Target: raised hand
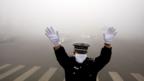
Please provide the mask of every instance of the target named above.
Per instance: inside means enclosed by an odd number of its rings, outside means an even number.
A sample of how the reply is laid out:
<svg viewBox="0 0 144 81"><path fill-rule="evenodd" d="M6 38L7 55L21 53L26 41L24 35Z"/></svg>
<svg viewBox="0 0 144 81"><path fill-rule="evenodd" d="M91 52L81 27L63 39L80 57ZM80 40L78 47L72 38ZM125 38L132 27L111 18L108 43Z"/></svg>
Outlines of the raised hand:
<svg viewBox="0 0 144 81"><path fill-rule="evenodd" d="M113 39L116 35L117 34L116 29L112 27L108 27L108 28L103 34L104 39L105 43L110 44L111 44L111 43Z"/></svg>
<svg viewBox="0 0 144 81"><path fill-rule="evenodd" d="M47 27L45 31L46 31L45 34L49 39L55 46L59 45L61 42L60 43L60 38L58 32L59 31L54 30L53 27Z"/></svg>

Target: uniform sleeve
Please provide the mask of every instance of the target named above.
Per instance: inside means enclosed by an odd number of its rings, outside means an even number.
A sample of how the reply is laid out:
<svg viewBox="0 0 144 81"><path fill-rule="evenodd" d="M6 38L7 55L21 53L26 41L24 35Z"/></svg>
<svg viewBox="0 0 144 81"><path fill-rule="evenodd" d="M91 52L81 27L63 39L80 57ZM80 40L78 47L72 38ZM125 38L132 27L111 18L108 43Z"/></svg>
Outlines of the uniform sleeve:
<svg viewBox="0 0 144 81"><path fill-rule="evenodd" d="M61 47L57 49L54 48L54 51L57 59L60 65L65 68L67 66L68 66L69 57L68 56L66 52L65 51L65 50L63 46L59 46Z"/></svg>
<svg viewBox="0 0 144 81"><path fill-rule="evenodd" d="M95 65L98 70L100 70L107 64L108 64L111 58L112 50L112 48L108 48L104 46L101 50L101 52L100 56L96 57L94 63L95 61Z"/></svg>

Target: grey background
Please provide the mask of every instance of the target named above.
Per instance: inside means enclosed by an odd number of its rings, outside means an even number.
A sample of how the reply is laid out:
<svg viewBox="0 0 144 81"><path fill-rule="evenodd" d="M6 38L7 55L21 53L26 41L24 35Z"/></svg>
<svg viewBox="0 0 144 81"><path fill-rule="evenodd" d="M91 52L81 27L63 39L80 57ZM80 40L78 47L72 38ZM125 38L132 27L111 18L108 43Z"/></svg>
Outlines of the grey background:
<svg viewBox="0 0 144 81"><path fill-rule="evenodd" d="M71 45L75 42L87 42L91 45L88 56L90 57L94 57L99 55L100 51L103 46L104 41L103 40L102 33L107 26L113 26L117 29L118 33L112 43L113 49L113 53L111 61L106 67L103 71L107 70L108 71L117 71L122 73L137 72L144 74L143 67L144 69L144 60L143 62L144 54L144 24L144 0L0 0L0 64L4 64L8 63L13 64L36 65L47 66L45 67L50 67L54 66L59 67L54 54L53 50L53 46L44 34L44 31L47 26L52 26L60 32L61 39L63 42L62 44L65 48L69 55L71 55L73 51L73 46Z"/></svg>

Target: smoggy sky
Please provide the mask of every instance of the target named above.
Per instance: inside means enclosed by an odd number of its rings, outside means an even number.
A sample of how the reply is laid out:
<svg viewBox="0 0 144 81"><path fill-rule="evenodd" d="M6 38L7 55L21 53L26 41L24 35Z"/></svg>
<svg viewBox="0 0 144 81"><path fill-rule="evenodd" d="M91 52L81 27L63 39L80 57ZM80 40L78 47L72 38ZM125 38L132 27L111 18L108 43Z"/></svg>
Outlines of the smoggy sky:
<svg viewBox="0 0 144 81"><path fill-rule="evenodd" d="M81 35L99 36L100 35L102 30L107 26L114 26L118 31L118 38L125 39L144 39L144 5L144 0L0 0L0 40L6 39L4 38L7 37L11 37L11 36L24 38L26 37L33 38L39 38L43 36L44 36L44 29L48 26L54 26L61 34L74 35L78 36Z"/></svg>

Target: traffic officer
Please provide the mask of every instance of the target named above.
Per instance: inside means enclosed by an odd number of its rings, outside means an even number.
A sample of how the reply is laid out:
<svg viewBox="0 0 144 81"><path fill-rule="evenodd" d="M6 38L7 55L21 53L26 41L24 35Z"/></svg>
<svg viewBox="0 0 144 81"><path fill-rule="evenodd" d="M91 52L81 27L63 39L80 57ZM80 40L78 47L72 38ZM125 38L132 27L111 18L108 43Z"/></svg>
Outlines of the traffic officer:
<svg viewBox="0 0 144 81"><path fill-rule="evenodd" d="M96 81L96 78L98 73L110 60L112 52L112 49L111 44L112 40L115 36L117 32L116 31L113 27L109 27L103 34L104 40L105 42L103 47L99 56L93 59L88 57L87 56L87 52L88 48L90 45L86 43L75 43L73 44L74 48L74 55L69 57L64 48L61 44L59 36L58 31L56 31L51 27L46 29L46 35L54 45L54 49L56 57L59 63L64 69L65 73L65 77L66 81Z"/></svg>

